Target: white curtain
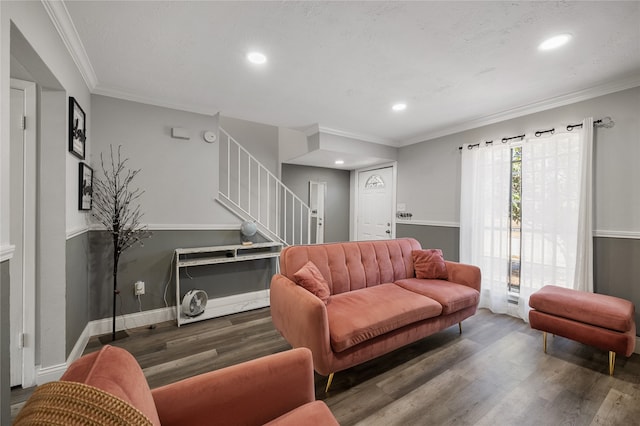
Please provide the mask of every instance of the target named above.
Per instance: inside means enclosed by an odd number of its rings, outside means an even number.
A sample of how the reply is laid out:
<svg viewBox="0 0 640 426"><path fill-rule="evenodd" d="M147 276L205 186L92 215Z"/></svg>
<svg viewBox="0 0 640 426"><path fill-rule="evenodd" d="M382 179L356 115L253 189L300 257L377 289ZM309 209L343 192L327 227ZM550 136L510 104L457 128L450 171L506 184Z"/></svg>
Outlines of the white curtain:
<svg viewBox="0 0 640 426"><path fill-rule="evenodd" d="M520 290L517 315L528 321L529 296L546 284L550 284L593 292L592 237L592 177L593 119L584 119L581 132L553 134L547 137L526 139L522 144L522 162ZM511 166L511 146L502 144L494 147L463 148L461 173L460 262L478 265L482 272L482 284L480 307L485 307L496 313L515 313L508 309L509 229Z"/></svg>
<svg viewBox="0 0 640 426"><path fill-rule="evenodd" d="M482 274L482 288L479 306L488 308L497 313L507 313L507 291L509 247L509 199L511 167L510 162L510 146L503 144L495 146L483 146L471 149L463 146L461 172L460 250L460 261L480 267Z"/></svg>
<svg viewBox="0 0 640 426"><path fill-rule="evenodd" d="M551 135L547 137L526 139L522 146L522 208L521 241L522 247L518 316L528 321L529 296L546 284L593 292L592 239L592 145L593 119L585 119L582 132L569 132Z"/></svg>

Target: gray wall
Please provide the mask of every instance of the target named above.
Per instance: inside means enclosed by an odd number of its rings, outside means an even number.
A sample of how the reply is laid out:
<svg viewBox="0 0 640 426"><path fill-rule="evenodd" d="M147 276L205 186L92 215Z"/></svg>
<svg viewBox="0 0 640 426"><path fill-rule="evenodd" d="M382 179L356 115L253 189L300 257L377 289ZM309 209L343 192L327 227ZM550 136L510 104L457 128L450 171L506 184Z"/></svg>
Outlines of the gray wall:
<svg viewBox="0 0 640 426"><path fill-rule="evenodd" d="M68 357L87 324L90 316L89 289L90 285L89 280L89 232L85 232L72 238L67 239L66 244L66 320L66 356Z"/></svg>
<svg viewBox="0 0 640 426"><path fill-rule="evenodd" d="M163 296L166 284L170 281L166 295L168 306L175 305L175 279L173 272L172 260L176 248L202 247L235 244L240 244L240 230L219 231L215 230L154 230L151 238L143 240L145 246L135 246L124 253L120 259L118 275L118 286L121 291L117 304L117 315L139 312L138 302L133 290L135 281L145 281L146 294L141 296L142 310L149 310L165 307ZM181 296L192 288L204 289L210 297L222 297L240 293L268 289L270 277L275 273L275 260L260 260L221 265L190 267L187 271L193 280L185 274L181 275ZM104 231L91 231L89 236L90 250L90 258L89 321L112 317L113 288L112 273L112 254L110 236Z"/></svg>
<svg viewBox="0 0 640 426"><path fill-rule="evenodd" d="M640 232L640 191L628 191L629 183L640 182L640 168L636 166L640 159L640 87L638 87L565 106L400 148L398 155L398 185L397 202L406 204L407 211L413 213L413 219L434 223L441 222L455 225L459 224L460 176L460 155L458 147L466 143L476 143L488 140L500 141L502 137L514 136L524 133L532 135L536 130L554 128L562 131L567 124L578 123L585 117L592 116L596 119L609 115L615 122L615 127L608 129L595 129L594 134L594 152L595 230Z"/></svg>
<svg viewBox="0 0 640 426"><path fill-rule="evenodd" d="M594 238L594 290L599 293L617 296L634 302L636 308L635 317L635 323L640 325L640 239L606 238ZM636 332L640 336L640 327Z"/></svg>
<svg viewBox="0 0 640 426"><path fill-rule="evenodd" d="M325 202L325 242L349 241L349 219L350 171L286 164L282 164L282 181L287 186L299 197L309 204L309 180L327 182L327 194Z"/></svg>
<svg viewBox="0 0 640 426"><path fill-rule="evenodd" d="M414 225L396 222L396 238L408 237L412 237L418 240L424 249L441 249L443 252L443 256L446 260L458 262L459 258L459 227L453 227L415 225Z"/></svg>
<svg viewBox="0 0 640 426"><path fill-rule="evenodd" d="M88 116L92 115L88 88L41 2L0 2L0 45L0 98L2 102L0 122L0 138L3 164L0 169L7 170L4 166L6 149L9 142L9 118L8 97L10 70L22 66L25 75L31 75L40 88L38 134L38 198L36 256L35 323L35 365L24 367L37 373L36 364L44 370L64 364L66 356L66 308L65 247L66 231L74 229L84 223L84 216L71 206L77 206L77 182L78 160L66 151L68 96L74 96L83 107ZM2 205L6 210L9 192L4 190L11 183L2 175ZM1 245L6 244L5 236L10 234L3 220L0 224ZM86 151L91 149L91 128Z"/></svg>
<svg viewBox="0 0 640 426"><path fill-rule="evenodd" d="M445 255L453 257L456 250L452 243L459 229L460 187L460 155L458 147L466 143L476 143L524 133L531 134L538 130L553 127L562 131L567 124L579 123L585 116L593 116L595 120L609 115L616 122L613 128L595 128L594 134L594 285L597 292L628 299L640 308L640 291L637 285L640 280L640 271L638 266L640 239L640 191L632 189L640 179L640 101L640 86L569 105L494 124L400 148L398 156L398 203L405 203L407 211L413 214L413 225L399 224L397 228L398 236L414 236L427 246L441 245L448 250ZM640 321L640 314L636 313L636 322Z"/></svg>
<svg viewBox="0 0 640 426"><path fill-rule="evenodd" d="M128 159L127 166L133 170L141 169L131 186L145 191L140 201L144 222L168 229L193 228L199 224L200 228L216 224L236 224L240 222L214 200L218 193L218 153L219 142L209 144L203 140L202 133L207 130L218 131L218 117L193 113L138 103L99 95L91 95L93 115L91 119L93 149L90 163L97 177L102 175L100 156L110 161L110 146L122 145L122 157ZM171 138L171 127L182 127L191 133L189 140Z"/></svg>
<svg viewBox="0 0 640 426"><path fill-rule="evenodd" d="M9 261L0 262L0 425L10 425L10 338L9 295L10 281L9 270L10 268Z"/></svg>
<svg viewBox="0 0 640 426"><path fill-rule="evenodd" d="M131 248L122 255L119 266L118 286L121 291L118 302L117 315L139 312L138 302L133 292L133 284L140 279L146 283L146 294L141 297L142 311L165 307L163 296L165 286L169 278L171 261L175 248L239 244L239 231L234 229L241 221L214 200L218 193L219 142L208 144L200 137L205 130L217 131L220 124L260 161L276 174L278 159L278 128L228 117L210 116L148 105L104 96L92 95L92 127L94 148L91 163L97 175L101 175L99 153L108 153L109 145L122 144L122 151L132 169L142 169L133 184L145 191L141 204L145 222L153 232L152 238L144 240L144 246ZM240 262L235 265L189 268L193 281L186 277L181 282L181 288L193 284L206 290L212 298L238 293L265 289L275 264L271 261L255 262ZM90 231L89 236L89 321L112 317L112 254L111 243L104 231ZM191 133L190 141L171 138L171 127L183 127ZM173 278L166 294L169 306L175 303L175 290Z"/></svg>
<svg viewBox="0 0 640 426"><path fill-rule="evenodd" d="M272 173L278 177L279 175L279 166L278 162L279 156L279 127L224 116L220 116L220 126L226 131L241 145L246 149L255 157Z"/></svg>

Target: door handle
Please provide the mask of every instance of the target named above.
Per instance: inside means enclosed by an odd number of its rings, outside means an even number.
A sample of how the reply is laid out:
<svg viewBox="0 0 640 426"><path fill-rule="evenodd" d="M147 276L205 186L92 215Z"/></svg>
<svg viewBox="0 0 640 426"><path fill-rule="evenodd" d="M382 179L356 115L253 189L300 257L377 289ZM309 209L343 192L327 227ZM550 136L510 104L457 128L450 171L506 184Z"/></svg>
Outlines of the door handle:
<svg viewBox="0 0 640 426"><path fill-rule="evenodd" d="M391 230L387 230L385 231L387 234L391 234Z"/></svg>

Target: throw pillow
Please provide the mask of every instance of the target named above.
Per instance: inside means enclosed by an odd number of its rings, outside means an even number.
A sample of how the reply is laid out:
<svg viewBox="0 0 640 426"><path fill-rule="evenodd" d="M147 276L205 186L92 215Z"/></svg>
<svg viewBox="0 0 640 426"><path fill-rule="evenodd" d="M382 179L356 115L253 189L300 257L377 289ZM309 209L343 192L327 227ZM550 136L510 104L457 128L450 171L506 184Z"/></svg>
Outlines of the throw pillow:
<svg viewBox="0 0 640 426"><path fill-rule="evenodd" d="M322 275L320 271L314 263L309 261L293 275L297 284L301 286L319 298L326 304L330 295L329 285Z"/></svg>
<svg viewBox="0 0 640 426"><path fill-rule="evenodd" d="M425 250L416 250L412 251L412 255L416 277L422 279L448 279L448 273L441 249L427 249Z"/></svg>

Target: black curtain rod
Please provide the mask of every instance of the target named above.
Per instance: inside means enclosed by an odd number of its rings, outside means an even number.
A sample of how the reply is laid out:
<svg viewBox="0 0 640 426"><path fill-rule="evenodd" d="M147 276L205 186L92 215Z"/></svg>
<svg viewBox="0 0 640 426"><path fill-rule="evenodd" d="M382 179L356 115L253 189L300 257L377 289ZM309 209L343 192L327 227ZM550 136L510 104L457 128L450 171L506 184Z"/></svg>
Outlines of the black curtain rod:
<svg viewBox="0 0 640 426"><path fill-rule="evenodd" d="M479 147L480 145L480 143L475 143L477 144L470 144L466 147L469 149L473 149L475 147ZM493 140L489 140L491 141L484 141L485 145L488 145L493 143ZM459 146L458 149L461 150L464 148L461 146Z"/></svg>
<svg viewBox="0 0 640 426"><path fill-rule="evenodd" d="M549 133L554 134L555 132L555 128L552 128L552 129L540 131L535 132L535 136L538 137L546 133Z"/></svg>
<svg viewBox="0 0 640 426"><path fill-rule="evenodd" d="M604 117L604 118L596 120L593 123L594 126L610 128L614 126L615 122L609 117ZM554 134L556 128L553 128L548 130L536 131L534 136L539 137L546 133ZM502 143L505 143L511 140L519 138L521 140L525 138L525 134L512 137L508 137L502 138ZM571 131L575 128L580 128L584 125L581 123L577 124L566 125L566 131ZM479 147L480 143L468 145L468 149L472 149L475 147ZM493 141L486 141L485 144L489 144L493 143ZM463 150L463 146L459 146L459 150Z"/></svg>
<svg viewBox="0 0 640 426"><path fill-rule="evenodd" d="M502 143L505 143L509 141L514 139L518 139L523 140L525 136L525 134L521 134L523 135L520 135L512 137L508 137L502 138Z"/></svg>
<svg viewBox="0 0 640 426"><path fill-rule="evenodd" d="M595 126L600 125L607 128L613 127L614 123L612 119L609 117L604 117L603 119L599 119L594 121L593 124ZM580 123L579 124L567 125L566 129L567 131L571 131L575 128L582 128L584 124Z"/></svg>

